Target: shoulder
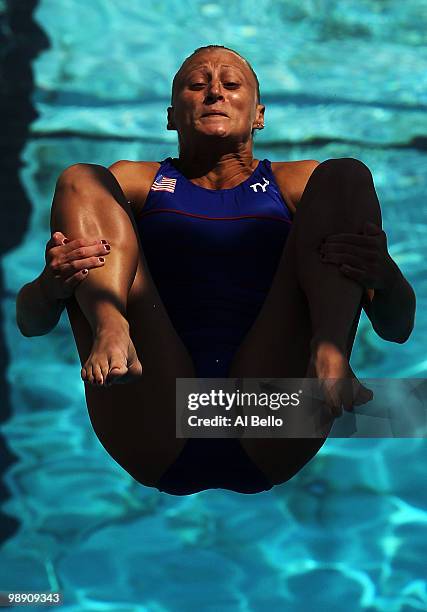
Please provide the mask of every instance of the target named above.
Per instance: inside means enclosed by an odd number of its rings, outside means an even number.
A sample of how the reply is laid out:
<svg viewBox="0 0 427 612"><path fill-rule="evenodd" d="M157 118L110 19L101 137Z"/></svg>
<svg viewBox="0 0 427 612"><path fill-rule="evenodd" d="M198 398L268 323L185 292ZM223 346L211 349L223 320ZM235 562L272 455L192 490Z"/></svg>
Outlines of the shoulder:
<svg viewBox="0 0 427 612"><path fill-rule="evenodd" d="M271 162L272 170L282 194L292 213L295 214L297 206L301 198L307 183L313 171L321 162L311 159L309 160L287 161L285 162Z"/></svg>
<svg viewBox="0 0 427 612"><path fill-rule="evenodd" d="M126 198L131 204L132 209L135 215L139 213L143 207L149 191L157 172L160 167L160 163L153 161L140 161L120 160L107 167L118 182Z"/></svg>

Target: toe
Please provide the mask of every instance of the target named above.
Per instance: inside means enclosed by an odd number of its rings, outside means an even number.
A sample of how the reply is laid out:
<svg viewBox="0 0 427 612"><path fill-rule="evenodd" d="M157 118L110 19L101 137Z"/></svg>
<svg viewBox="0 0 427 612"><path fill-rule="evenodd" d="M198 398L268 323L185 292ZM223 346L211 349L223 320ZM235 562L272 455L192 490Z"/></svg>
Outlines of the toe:
<svg viewBox="0 0 427 612"><path fill-rule="evenodd" d="M137 358L135 361L128 366L128 372L131 377L135 377L136 378L141 376L143 370L141 362Z"/></svg>
<svg viewBox="0 0 427 612"><path fill-rule="evenodd" d="M356 390L354 404L357 405L362 405L369 402L373 399L374 395L372 391L363 385L359 383L359 388Z"/></svg>
<svg viewBox="0 0 427 612"><path fill-rule="evenodd" d="M108 383L107 379L108 375L109 369L108 361L106 365L103 364L101 367L101 371L103 382L102 384L107 387L109 383Z"/></svg>
<svg viewBox="0 0 427 612"><path fill-rule="evenodd" d="M353 380L348 378L343 380L342 401L344 410L348 411L352 411L354 406L354 399Z"/></svg>
<svg viewBox="0 0 427 612"><path fill-rule="evenodd" d="M90 364L86 366L87 376L87 381L91 384L93 385L94 383L94 376L92 364Z"/></svg>
<svg viewBox="0 0 427 612"><path fill-rule="evenodd" d="M101 368L99 364L96 364L93 368L94 379L94 383L97 385L102 385L103 383L103 376Z"/></svg>
<svg viewBox="0 0 427 612"><path fill-rule="evenodd" d="M123 363L118 363L116 359L115 361L112 362L108 375L108 381L111 383L117 382L118 380L126 374L128 370L127 366Z"/></svg>

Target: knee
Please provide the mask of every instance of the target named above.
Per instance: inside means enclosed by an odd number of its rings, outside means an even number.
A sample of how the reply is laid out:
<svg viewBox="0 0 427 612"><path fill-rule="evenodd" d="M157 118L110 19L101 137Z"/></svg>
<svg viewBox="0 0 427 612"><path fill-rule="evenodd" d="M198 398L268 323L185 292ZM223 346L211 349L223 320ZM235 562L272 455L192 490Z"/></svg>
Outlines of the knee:
<svg viewBox="0 0 427 612"><path fill-rule="evenodd" d="M61 187L68 186L72 186L75 188L83 183L83 180L104 174L108 174L108 169L101 165L86 163L77 163L69 166L62 171L57 181L57 186Z"/></svg>
<svg viewBox="0 0 427 612"><path fill-rule="evenodd" d="M316 170L321 170L321 166L323 166L323 170L328 176L332 176L348 182L372 181L372 173L366 164L360 160L350 157L344 158L332 158L324 161L316 167Z"/></svg>

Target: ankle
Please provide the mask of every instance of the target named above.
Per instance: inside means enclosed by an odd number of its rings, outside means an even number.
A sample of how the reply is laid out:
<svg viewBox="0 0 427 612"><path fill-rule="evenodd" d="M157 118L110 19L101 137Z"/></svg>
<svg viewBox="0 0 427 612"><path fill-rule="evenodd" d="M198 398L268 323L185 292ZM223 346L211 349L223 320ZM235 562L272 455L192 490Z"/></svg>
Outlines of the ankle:
<svg viewBox="0 0 427 612"><path fill-rule="evenodd" d="M310 343L310 350L312 354L319 354L325 352L329 352L333 353L337 351L344 356L348 355L347 354L347 350L346 343L341 340L342 339L331 338L325 335L320 336L318 335L314 335Z"/></svg>
<svg viewBox="0 0 427 612"><path fill-rule="evenodd" d="M129 324L127 320L121 313L117 311L117 313L111 314L107 317L104 317L99 320L95 329L93 333L97 336L113 333L129 333Z"/></svg>

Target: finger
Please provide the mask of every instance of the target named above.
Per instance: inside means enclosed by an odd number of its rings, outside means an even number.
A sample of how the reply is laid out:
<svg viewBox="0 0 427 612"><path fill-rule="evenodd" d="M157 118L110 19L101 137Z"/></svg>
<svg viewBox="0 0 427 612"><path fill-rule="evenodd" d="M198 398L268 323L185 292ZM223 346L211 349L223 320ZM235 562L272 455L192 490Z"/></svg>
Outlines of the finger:
<svg viewBox="0 0 427 612"><path fill-rule="evenodd" d="M65 254L69 254L71 252L75 250L87 248L87 247L102 246L101 240L91 240L83 239L79 238L79 239L70 240L63 246L65 247L62 252Z"/></svg>
<svg viewBox="0 0 427 612"><path fill-rule="evenodd" d="M62 242L66 237L62 232L58 231L57 231L52 234L51 239L56 244L61 244Z"/></svg>
<svg viewBox="0 0 427 612"><path fill-rule="evenodd" d="M77 240L70 241L65 245L58 246L47 249L46 258L47 260L56 258L57 267L61 268L65 264L81 259L97 255L102 257L110 253L111 247L104 239L89 242L81 239L75 239ZM71 271L68 267L65 272L69 273L83 267L94 267L96 261L92 258L93 260L85 262L80 266Z"/></svg>
<svg viewBox="0 0 427 612"><path fill-rule="evenodd" d="M329 253L320 258L323 263L332 263L340 265L347 265L354 268L359 270L367 276L366 264L367 262L360 258L351 254L345 253Z"/></svg>
<svg viewBox="0 0 427 612"><path fill-rule="evenodd" d="M356 245L345 243L337 243L331 243L325 244L321 247L320 251L326 255L333 254L348 254L370 263L375 263L378 259L378 248L372 249L368 247L361 247L360 245Z"/></svg>
<svg viewBox="0 0 427 612"><path fill-rule="evenodd" d="M102 255L101 257L93 257L82 259L75 259L70 262L61 264L58 270L59 276L64 278L64 282L68 276L69 277L85 269L94 269L105 265L105 259Z"/></svg>
<svg viewBox="0 0 427 612"><path fill-rule="evenodd" d="M376 236L361 234L340 233L327 236L324 240L324 244L331 244L339 242L350 244L357 246L375 248L375 246L378 242L378 236Z"/></svg>
<svg viewBox="0 0 427 612"><path fill-rule="evenodd" d="M100 256L102 257L109 254L111 252L111 248L109 244L104 244L98 243L93 245L84 247L80 246L71 250L62 253L62 263L72 262L74 260L81 260L87 258L92 258L95 256Z"/></svg>
<svg viewBox="0 0 427 612"><path fill-rule="evenodd" d="M63 240L65 239L65 235L60 232L54 232L49 239L46 244L46 249L49 249L53 247L61 245Z"/></svg>
<svg viewBox="0 0 427 612"><path fill-rule="evenodd" d="M347 264L342 264L339 269L346 276L360 283L362 286L367 288L372 286L367 278L366 272L354 267Z"/></svg>
<svg viewBox="0 0 427 612"><path fill-rule="evenodd" d="M86 267L93 268L98 264L98 259L102 264L105 260L105 256L110 254L111 248L109 244L103 244L99 243L89 246L79 246L71 250L65 250L65 246L61 252L54 254L60 267L65 271L70 273Z"/></svg>
<svg viewBox="0 0 427 612"><path fill-rule="evenodd" d="M70 296L74 291L81 281L88 277L88 269L86 268L79 271L74 274L68 278L64 281L64 285L66 293Z"/></svg>

